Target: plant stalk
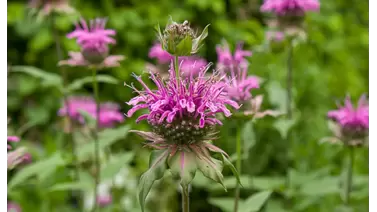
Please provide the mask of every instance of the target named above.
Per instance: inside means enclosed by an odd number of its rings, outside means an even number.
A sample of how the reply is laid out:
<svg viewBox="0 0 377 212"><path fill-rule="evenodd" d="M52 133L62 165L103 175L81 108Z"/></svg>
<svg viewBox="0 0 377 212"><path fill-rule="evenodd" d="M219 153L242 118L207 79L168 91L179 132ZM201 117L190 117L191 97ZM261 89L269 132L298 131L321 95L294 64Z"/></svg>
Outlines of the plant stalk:
<svg viewBox="0 0 377 212"><path fill-rule="evenodd" d="M239 129L237 130L236 145L236 153L237 155L236 168L239 174L240 175L241 175L242 159L242 145L241 130ZM238 210L239 201L240 195L240 187L238 182L236 182L235 193L234 210L234 212L237 212Z"/></svg>
<svg viewBox="0 0 377 212"><path fill-rule="evenodd" d="M179 76L180 78L179 71L179 62L178 58L180 57L176 56L174 58L174 66L176 77L178 89L179 87L180 81Z"/></svg>
<svg viewBox="0 0 377 212"><path fill-rule="evenodd" d="M181 184L182 188L182 212L189 212L189 189L188 191L189 185L185 185Z"/></svg>
<svg viewBox="0 0 377 212"><path fill-rule="evenodd" d="M72 164L73 162L74 170L74 178L75 182L80 180L79 171L80 168L78 163L76 143L72 135L73 127L72 120L70 116L69 115L70 107L67 95L67 94L63 89L62 94L64 104L66 108L66 115L68 119L67 123L66 130L64 130L64 137L67 142L71 144ZM53 37L55 44L57 57L59 61L63 60L63 52L60 41L59 36L58 30L56 28L55 16L54 13L51 17L51 29L53 36ZM66 70L65 67L60 67L61 74L64 86L68 83ZM81 202L79 197L78 199L79 209L81 209Z"/></svg>
<svg viewBox="0 0 377 212"><path fill-rule="evenodd" d="M96 106L96 121L95 130L93 134L94 138L94 154L95 173L95 177L94 175L95 180L94 195L94 199L95 203L92 212L97 211L98 207L97 201L98 191L98 187L100 183L100 173L101 169L99 157L100 156L99 147L99 143L98 134L99 130L100 112L100 104L98 90L98 84L96 75L96 71L97 70L93 69L93 85L94 95Z"/></svg>
<svg viewBox="0 0 377 212"><path fill-rule="evenodd" d="M354 154L354 148L351 146L347 148L348 150L349 161L348 162L346 178L345 193L345 205L349 205L350 200L350 196L352 189L353 172Z"/></svg>

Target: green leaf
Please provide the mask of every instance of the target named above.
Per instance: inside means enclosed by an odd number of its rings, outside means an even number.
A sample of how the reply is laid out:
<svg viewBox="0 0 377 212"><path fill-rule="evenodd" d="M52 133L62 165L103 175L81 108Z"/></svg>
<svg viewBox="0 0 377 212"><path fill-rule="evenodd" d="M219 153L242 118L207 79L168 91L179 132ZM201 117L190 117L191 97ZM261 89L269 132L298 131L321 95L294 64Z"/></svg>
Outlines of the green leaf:
<svg viewBox="0 0 377 212"><path fill-rule="evenodd" d="M149 168L141 177L139 183L139 201L142 211L143 212L145 211L144 206L145 208L145 201L147 196L153 185L154 181L158 180L162 178L167 167L166 162L166 160L169 154L169 150L155 150L151 153L150 160L150 164Z"/></svg>
<svg viewBox="0 0 377 212"><path fill-rule="evenodd" d="M121 169L123 167L130 162L133 158L134 154L131 152L128 152L120 154L116 155L113 155L109 163L102 167L101 174L101 180L104 181L108 179L110 179L116 175Z"/></svg>
<svg viewBox="0 0 377 212"><path fill-rule="evenodd" d="M174 52L174 55L185 56L189 56L191 55L192 45L192 38L190 36L186 36L183 40L181 40L179 44L178 44L176 48L176 52Z"/></svg>
<svg viewBox="0 0 377 212"><path fill-rule="evenodd" d="M82 88L85 84L94 82L93 81L93 78L90 76L75 80L70 84L67 86L66 91L69 93L73 92ZM117 84L118 82L119 81L115 78L111 76L107 75L97 75L97 82L107 83L112 84Z"/></svg>
<svg viewBox="0 0 377 212"><path fill-rule="evenodd" d="M277 177L263 176L259 176L257 177L253 177L252 180L253 187L258 190L276 190L274 191L280 190L280 188L284 186L285 180L283 177Z"/></svg>
<svg viewBox="0 0 377 212"><path fill-rule="evenodd" d="M99 147L100 151L107 147L111 145L118 140L125 137L128 133L130 127L126 125L124 126L112 129L107 129L99 133ZM88 158L89 156L94 155L94 144L92 139L89 143L86 143L80 146L78 146L77 157L79 162L82 162Z"/></svg>
<svg viewBox="0 0 377 212"><path fill-rule="evenodd" d="M169 168L174 178L176 178L180 179L180 183L183 185L188 185L192 181L195 176L197 168L196 160L196 156L194 153L190 152L180 151L175 154L168 162L169 166Z"/></svg>
<svg viewBox="0 0 377 212"><path fill-rule="evenodd" d="M225 191L228 191L227 190L224 184L223 179L224 178L222 174L223 166L222 162L216 159L212 158L205 158L205 156L201 157L203 158L196 157L196 159L197 165L199 169L203 174L206 177L215 181L216 182L220 183L224 188Z"/></svg>
<svg viewBox="0 0 377 212"><path fill-rule="evenodd" d="M247 199L245 200L244 204L240 208L240 212L256 212L260 211L262 207L266 202L270 196L272 192L273 191L261 191L251 196Z"/></svg>
<svg viewBox="0 0 377 212"><path fill-rule="evenodd" d="M23 168L18 172L16 174L11 180L8 184L8 190L10 190L24 182L29 178L33 176L37 176L42 175L47 171L58 168L60 166L64 165L64 161L61 154L57 153L55 154L49 158L39 161L33 163Z"/></svg>
<svg viewBox="0 0 377 212"><path fill-rule="evenodd" d="M302 195L309 196L323 196L331 194L337 194L340 192L339 183L339 178L337 177L327 177L323 178L311 181L301 186L300 192Z"/></svg>
<svg viewBox="0 0 377 212"><path fill-rule="evenodd" d="M190 53L194 54L198 52L198 51L201 47L201 45L204 40L208 35L208 28L210 25L209 23L203 30L201 34L202 35L200 35L196 38L192 40L192 50L194 50Z"/></svg>
<svg viewBox="0 0 377 212"><path fill-rule="evenodd" d="M48 27L45 27L41 29L36 33L35 33L33 38L29 41L30 47L30 48L36 52L38 52L42 51L46 49L53 43L53 39L52 34Z"/></svg>
<svg viewBox="0 0 377 212"><path fill-rule="evenodd" d="M62 78L58 75L53 73L47 72L41 69L35 67L29 66L12 66L11 69L14 72L19 72L27 74L33 77L34 77L38 78L42 80L42 85L48 87L56 87L60 89L62 88L63 84Z"/></svg>
<svg viewBox="0 0 377 212"><path fill-rule="evenodd" d="M233 176L228 176L230 177L224 177L224 184L227 189L233 189L235 188L238 181L237 177ZM240 180L242 183L243 188L252 189L253 187L253 183L252 179L248 176L246 175L242 175L241 177L240 175ZM206 187L209 188L211 190L219 190L224 188L221 185L217 184L210 184L210 186L207 182ZM194 182L196 181L197 177L196 177Z"/></svg>
<svg viewBox="0 0 377 212"><path fill-rule="evenodd" d="M280 119L276 121L275 122L273 125L279 132L283 139L286 139L288 135L289 130L290 130L295 123L296 121L293 119Z"/></svg>
<svg viewBox="0 0 377 212"><path fill-rule="evenodd" d="M88 129L94 129L96 125L96 120L93 116L93 115L84 110L79 109L79 111L78 111L80 114L84 119L85 124L90 128Z"/></svg>
<svg viewBox="0 0 377 212"><path fill-rule="evenodd" d="M243 158L246 159L248 158L250 149L253 148L256 143L255 134L253 127L253 122L254 121L250 120L244 126L242 130L242 137L244 145L243 154Z"/></svg>
<svg viewBox="0 0 377 212"><path fill-rule="evenodd" d="M208 199L208 201L210 204L215 206L219 208L224 212L233 212L234 206L234 198L226 197L221 197L217 198L212 198ZM243 201L244 200L239 200L239 205L242 205Z"/></svg>
<svg viewBox="0 0 377 212"><path fill-rule="evenodd" d="M69 182L57 184L53 186L48 189L50 192L57 191L62 191L75 190L79 190L86 191L93 187L93 184L89 181L82 181L82 180L78 182Z"/></svg>
<svg viewBox="0 0 377 212"><path fill-rule="evenodd" d="M242 183L241 182L239 174L237 170L234 166L225 155L221 154L223 163L224 165L229 167L231 170L233 174L236 178L238 183L243 187Z"/></svg>

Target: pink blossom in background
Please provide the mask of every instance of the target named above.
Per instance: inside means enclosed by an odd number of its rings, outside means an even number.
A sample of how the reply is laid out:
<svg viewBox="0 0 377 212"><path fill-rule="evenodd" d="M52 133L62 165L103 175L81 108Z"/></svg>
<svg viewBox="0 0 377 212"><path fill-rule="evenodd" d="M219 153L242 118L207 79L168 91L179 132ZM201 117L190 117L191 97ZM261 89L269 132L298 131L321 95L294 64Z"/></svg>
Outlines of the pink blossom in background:
<svg viewBox="0 0 377 212"><path fill-rule="evenodd" d="M338 123L344 128L351 129L357 129L368 130L369 128L369 107L368 102L365 95L362 95L359 100L358 103L357 107L353 107L352 103L349 96L345 98L345 104L344 106L340 106L338 110L333 110L328 112L328 117L334 120Z"/></svg>
<svg viewBox="0 0 377 212"><path fill-rule="evenodd" d="M85 20L81 19L80 24L76 24L76 29L72 32L66 35L71 39L76 39L77 43L81 48L81 52L69 52L70 59L64 61L60 61L58 65L82 66L95 65L101 67L101 68L119 66L119 62L125 58L119 55L113 56L108 56L109 50L109 44L116 44L116 40L111 36L115 36L116 31L111 29L104 29L107 21L106 19L97 18L89 21L89 26Z"/></svg>
<svg viewBox="0 0 377 212"><path fill-rule="evenodd" d="M266 34L266 38L269 42L270 41L280 42L284 40L285 36L284 32L278 31L267 31Z"/></svg>
<svg viewBox="0 0 377 212"><path fill-rule="evenodd" d="M271 12L275 13L280 16L289 15L304 15L305 12L310 11L319 11L320 7L320 4L318 0L264 0L264 2L262 6L261 7L261 11L264 12Z"/></svg>
<svg viewBox="0 0 377 212"><path fill-rule="evenodd" d="M20 212L22 211L20 206L16 203L12 202L8 202L7 205L7 212Z"/></svg>
<svg viewBox="0 0 377 212"><path fill-rule="evenodd" d="M151 48L148 55L150 59L157 59L158 62L162 64L169 63L170 63L173 58L174 60L174 57L166 51L162 49L162 47L160 43L155 43Z"/></svg>
<svg viewBox="0 0 377 212"><path fill-rule="evenodd" d="M40 9L42 13L42 14L47 15L51 14L53 11L65 13L70 13L74 12L74 9L69 5L69 1L67 0L29 0L28 6L29 8Z"/></svg>
<svg viewBox="0 0 377 212"><path fill-rule="evenodd" d="M247 51L242 49L243 45L243 43L238 43L235 51L233 56L232 54L229 47L228 43L225 42L225 43L216 47L216 50L218 58L218 64L222 67L226 67L242 65L243 63L247 63L247 60L244 58L252 56L252 51Z"/></svg>
<svg viewBox="0 0 377 212"><path fill-rule="evenodd" d="M16 136L7 136L7 141L10 142L19 142L20 140L20 138ZM8 149L11 149L11 147L8 143Z"/></svg>
<svg viewBox="0 0 377 212"><path fill-rule="evenodd" d="M184 57L180 58L179 63L180 61L180 68L183 75L184 76L190 76L190 74L197 76L201 70L202 69L204 69L208 64L208 63L205 59L198 57L193 56L189 57Z"/></svg>
<svg viewBox="0 0 377 212"><path fill-rule="evenodd" d="M202 128L206 125L211 125L222 124L216 117L216 113L222 113L228 118L232 113L226 108L226 104L238 109L239 105L224 94L223 90L225 85L219 86L218 81L215 80L215 74L206 79L205 74L209 68L208 66L200 71L197 77L188 77L184 79L180 78L178 84L174 70L169 69L169 80L165 83L153 73L150 73L150 77L157 87L157 90L151 90L143 81L140 76L135 76L145 90L141 92L134 87L133 88L139 95L130 100L127 104L134 106L128 111L127 116L130 117L137 111L141 109L147 109L148 112L138 117L137 121L146 120L151 124L171 123L176 120L192 118L198 120L197 126Z"/></svg>
<svg viewBox="0 0 377 212"><path fill-rule="evenodd" d="M69 115L73 119L79 122L83 123L84 119L80 113L80 111L85 111L95 119L96 119L96 104L94 99L90 97L68 97L69 110L67 115L67 109L65 105L58 111L58 115L63 116ZM116 123L124 122L124 115L119 111L120 109L118 105L113 103L100 103L100 110L99 121L100 127L104 128L109 127L113 127Z"/></svg>
<svg viewBox="0 0 377 212"><path fill-rule="evenodd" d="M109 194L105 194L107 195L101 195L97 197L97 202L100 207L104 207L112 203L112 196Z"/></svg>

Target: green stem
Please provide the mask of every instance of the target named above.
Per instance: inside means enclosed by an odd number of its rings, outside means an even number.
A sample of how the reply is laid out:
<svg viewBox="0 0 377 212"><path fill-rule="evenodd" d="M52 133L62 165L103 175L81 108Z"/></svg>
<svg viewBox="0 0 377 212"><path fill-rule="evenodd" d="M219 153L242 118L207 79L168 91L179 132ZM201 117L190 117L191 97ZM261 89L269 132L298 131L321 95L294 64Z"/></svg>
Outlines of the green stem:
<svg viewBox="0 0 377 212"><path fill-rule="evenodd" d="M237 130L236 145L236 153L237 155L236 168L239 174L240 175L241 175L242 155L242 146L241 129ZM235 194L234 211L235 212L239 211L238 210L238 207L240 195L240 189L239 184L240 183L236 182Z"/></svg>
<svg viewBox="0 0 377 212"><path fill-rule="evenodd" d="M95 176L94 199L95 203L92 212L96 211L98 208L97 200L98 192L98 187L100 183L100 165L99 154L100 156L99 147L99 143L98 136L99 128L100 110L100 106L98 90L98 84L96 75L96 71L97 70L93 69L93 82L94 96L96 104L96 123L95 130L93 134L94 138L94 148L95 154L94 158L95 168Z"/></svg>
<svg viewBox="0 0 377 212"><path fill-rule="evenodd" d="M354 155L354 148L351 146L349 147L348 148L349 161L348 163L346 179L345 192L345 205L349 205L350 200L350 196L352 188L352 182L353 174L352 169L353 171Z"/></svg>
<svg viewBox="0 0 377 212"><path fill-rule="evenodd" d="M189 189L188 191L189 185L185 185L181 184L182 188L182 212L189 212Z"/></svg>
<svg viewBox="0 0 377 212"><path fill-rule="evenodd" d="M180 83L179 76L179 67L178 56L175 56L174 59L174 66L176 77L178 87Z"/></svg>
<svg viewBox="0 0 377 212"><path fill-rule="evenodd" d="M71 147L72 161L74 168L74 178L75 182L80 180L79 173L79 169L80 169L77 157L77 152L76 143L72 135L73 127L72 120L70 116L68 115L70 110L70 107L67 95L65 91L63 91L62 94L64 103L66 107L66 112L68 119L66 131L64 131L64 137L67 142L71 144ZM63 52L60 41L59 36L58 30L56 29L55 16L56 15L52 15L51 18L51 29L55 43L56 49L56 53L59 61L63 60ZM63 84L66 85L67 83L67 75L64 66L63 66L61 67L60 67ZM81 201L80 194L78 200L79 209L81 209Z"/></svg>

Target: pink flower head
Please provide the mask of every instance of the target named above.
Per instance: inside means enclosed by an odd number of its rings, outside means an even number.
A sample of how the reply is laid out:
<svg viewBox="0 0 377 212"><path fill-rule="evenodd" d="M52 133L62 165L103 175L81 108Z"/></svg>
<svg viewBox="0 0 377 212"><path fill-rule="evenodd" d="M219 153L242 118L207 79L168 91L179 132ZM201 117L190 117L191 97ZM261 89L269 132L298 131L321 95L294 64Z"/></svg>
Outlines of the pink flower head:
<svg viewBox="0 0 377 212"><path fill-rule="evenodd" d="M20 138L16 136L7 136L7 141L10 142L19 142L20 140ZM11 149L11 147L9 144L7 148L10 149Z"/></svg>
<svg viewBox="0 0 377 212"><path fill-rule="evenodd" d="M328 113L328 117L334 120L338 123L344 128L351 129L357 129L368 130L369 128L369 107L368 102L366 99L365 95L362 95L358 101L358 105L355 109L353 106L349 96L346 97L345 103L344 107L340 106L338 110L329 111Z"/></svg>
<svg viewBox="0 0 377 212"><path fill-rule="evenodd" d="M261 11L264 12L273 12L280 16L291 15L295 15L299 16L304 15L305 12L310 11L318 11L320 7L320 4L318 0L264 0L264 2L262 6L261 7Z"/></svg>
<svg viewBox="0 0 377 212"><path fill-rule="evenodd" d="M100 207L104 207L112 203L112 196L109 194L105 195L99 195L97 198L97 202Z"/></svg>
<svg viewBox="0 0 377 212"><path fill-rule="evenodd" d="M69 5L69 1L67 0L29 0L28 6L30 7L28 8L39 9L43 15L48 15L55 11L57 12L66 13L70 13L74 12L74 9Z"/></svg>
<svg viewBox="0 0 377 212"><path fill-rule="evenodd" d="M227 86L226 87L226 91L229 97L235 100L240 103L251 99L252 97L251 92L250 94L251 89L258 89L259 87L259 78L255 76L249 76L247 75L248 69L248 64L243 64L245 65L231 66L227 69L226 68L226 72L230 72L230 78L224 78L224 80ZM225 72L224 69L223 72Z"/></svg>
<svg viewBox="0 0 377 212"><path fill-rule="evenodd" d="M65 104L58 112L58 115L63 116L69 116L73 119L81 123L85 122L84 121L84 117L81 115L80 111L84 111L89 114L92 118L97 119L96 114L96 103L92 98L88 97L70 97L68 100L69 108L68 115L67 112L67 108ZM119 110L119 106L113 103L101 103L100 106L100 113L99 122L101 127L104 128L109 127L113 127L116 123L120 123L124 120L124 116Z"/></svg>
<svg viewBox="0 0 377 212"><path fill-rule="evenodd" d="M172 123L176 121L188 119L196 120L199 127L202 128L206 125L222 124L215 116L218 113L222 113L228 118L232 113L226 108L226 104L238 109L239 105L235 102L229 99L224 93L225 85L220 86L215 79L215 74L208 78L204 76L210 66L205 67L207 68L201 70L195 79L192 74L185 79L179 77L179 81L176 80L175 73L171 67L170 72L170 78L165 84L156 74L150 73L150 77L157 86L157 90L151 90L143 81L140 76L134 76L143 87L145 91L140 91L132 87L139 95L130 100L127 104L134 106L128 111L127 116L130 117L137 111L141 109L149 109L148 113L140 116L136 121L146 120L153 125L159 125L165 123Z"/></svg>
<svg viewBox="0 0 377 212"><path fill-rule="evenodd" d="M12 202L8 202L7 205L7 212L20 212L22 211L20 206L16 203Z"/></svg>
<svg viewBox="0 0 377 212"><path fill-rule="evenodd" d="M71 39L73 38L77 39L77 43L81 48L81 52L68 52L71 58L65 61L59 62L59 65L82 66L96 65L100 68L109 67L119 66L119 61L123 60L125 57L116 55L114 56L108 56L109 50L108 45L117 43L115 39L111 37L116 34L115 30L109 29L105 29L106 19L98 18L94 20L90 20L89 25L83 19L80 21L81 25L76 23L76 29L72 32L66 36Z"/></svg>
<svg viewBox="0 0 377 212"><path fill-rule="evenodd" d="M222 150L211 143L215 138L214 126L223 124L216 116L216 114L223 114L227 117L233 115L226 106L229 105L236 109L240 107L237 103L229 98L224 91L226 85L218 83L221 79L216 72L209 76L206 75L209 65L199 71L198 75L194 77L190 70L190 76L185 77L181 77L181 69L177 78L172 63L169 72L169 79L165 82L158 75L151 72L150 77L158 89L152 90L144 83L140 76L134 76L143 87L142 91L132 87L139 95L130 100L127 104L133 107L128 111L127 116L130 117L137 111L145 108L148 112L138 117L136 121L147 120L152 127L153 132L148 132L133 130L130 132L135 132L146 140L151 142L146 143L146 146L159 150L154 160L151 160L150 166L159 167L163 167L168 166L173 176L181 180L181 184L187 185L191 182L195 175L196 170L200 170L205 176L223 184L223 176L221 172L224 165L232 166L228 159L229 156ZM210 151L221 155L223 161L217 160L210 155ZM236 173L234 166L232 170Z"/></svg>
<svg viewBox="0 0 377 212"><path fill-rule="evenodd" d="M155 58L157 59L159 63L163 64L168 63L173 59L174 59L174 57L166 51L162 49L162 47L160 43L155 43L151 48L149 52L149 58Z"/></svg>
<svg viewBox="0 0 377 212"><path fill-rule="evenodd" d="M183 57L179 59L180 65L180 69L184 77L185 76L190 76L191 73L193 76L197 76L201 70L202 69L207 68L205 67L209 64L208 63L205 59L198 57L193 56L189 57Z"/></svg>
<svg viewBox="0 0 377 212"><path fill-rule="evenodd" d="M242 50L243 44L242 42L238 43L235 51L233 56L230 50L229 46L226 42L222 45L216 47L216 51L218 56L218 64L222 66L223 67L237 66L247 62L245 58L245 57L249 57L253 55L251 51Z"/></svg>

